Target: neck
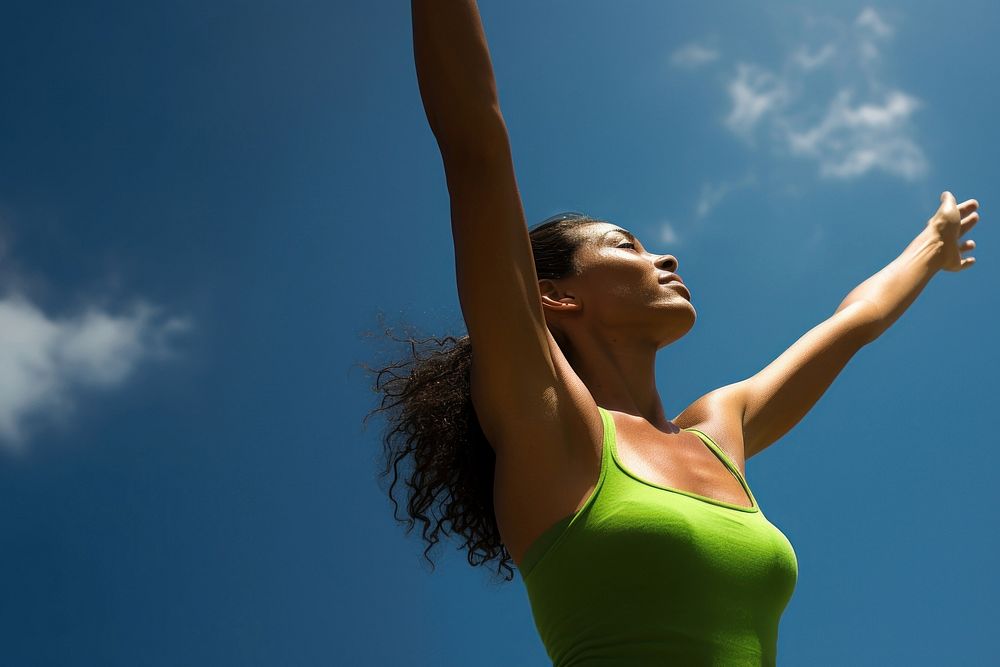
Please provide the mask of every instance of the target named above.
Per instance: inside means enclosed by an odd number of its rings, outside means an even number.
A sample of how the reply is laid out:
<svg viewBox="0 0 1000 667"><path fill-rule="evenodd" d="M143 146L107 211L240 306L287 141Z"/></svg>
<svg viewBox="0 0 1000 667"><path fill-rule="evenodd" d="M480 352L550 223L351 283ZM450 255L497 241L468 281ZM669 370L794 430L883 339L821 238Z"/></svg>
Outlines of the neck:
<svg viewBox="0 0 1000 667"><path fill-rule="evenodd" d="M601 407L644 419L658 429L669 430L671 422L666 418L655 380L655 359L657 348L653 344L637 341L625 342L620 340L595 338L590 331L574 337L571 344L564 351L568 361Z"/></svg>

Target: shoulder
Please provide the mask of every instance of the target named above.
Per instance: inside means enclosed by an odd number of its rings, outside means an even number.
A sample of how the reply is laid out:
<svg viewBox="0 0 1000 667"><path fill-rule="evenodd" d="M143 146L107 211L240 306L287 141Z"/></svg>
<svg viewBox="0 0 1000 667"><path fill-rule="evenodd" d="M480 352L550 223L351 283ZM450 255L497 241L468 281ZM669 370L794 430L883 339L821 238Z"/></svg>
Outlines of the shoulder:
<svg viewBox="0 0 1000 667"><path fill-rule="evenodd" d="M743 429L743 412L744 406L741 383L734 383L708 392L694 401L672 420L681 429L696 429L706 434L730 456L740 467L741 471L745 471L745 463Z"/></svg>
<svg viewBox="0 0 1000 667"><path fill-rule="evenodd" d="M738 382L715 389L699 397L679 413L672 421L682 428L697 428L701 425L721 421L739 421L741 426L743 408L742 399L742 383Z"/></svg>

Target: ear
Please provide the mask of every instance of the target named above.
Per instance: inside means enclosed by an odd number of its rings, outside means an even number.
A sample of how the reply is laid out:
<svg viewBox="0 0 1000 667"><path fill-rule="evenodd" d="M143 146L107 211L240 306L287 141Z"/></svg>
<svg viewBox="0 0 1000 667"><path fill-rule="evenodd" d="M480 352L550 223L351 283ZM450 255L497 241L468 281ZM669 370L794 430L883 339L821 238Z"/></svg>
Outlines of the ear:
<svg viewBox="0 0 1000 667"><path fill-rule="evenodd" d="M557 312L568 312L577 311L582 308L582 304L572 291L561 290L554 281L548 279L538 280L539 288L543 310L546 309Z"/></svg>

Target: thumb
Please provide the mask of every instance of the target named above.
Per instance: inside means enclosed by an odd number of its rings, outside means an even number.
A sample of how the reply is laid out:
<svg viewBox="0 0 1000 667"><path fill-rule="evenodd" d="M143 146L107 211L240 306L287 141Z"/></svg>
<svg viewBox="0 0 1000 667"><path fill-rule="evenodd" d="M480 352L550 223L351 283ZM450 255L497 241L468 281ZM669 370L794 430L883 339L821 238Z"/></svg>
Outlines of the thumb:
<svg viewBox="0 0 1000 667"><path fill-rule="evenodd" d="M942 204L947 202L949 199L952 204L957 205L954 195L949 191L944 191L941 195L940 200Z"/></svg>

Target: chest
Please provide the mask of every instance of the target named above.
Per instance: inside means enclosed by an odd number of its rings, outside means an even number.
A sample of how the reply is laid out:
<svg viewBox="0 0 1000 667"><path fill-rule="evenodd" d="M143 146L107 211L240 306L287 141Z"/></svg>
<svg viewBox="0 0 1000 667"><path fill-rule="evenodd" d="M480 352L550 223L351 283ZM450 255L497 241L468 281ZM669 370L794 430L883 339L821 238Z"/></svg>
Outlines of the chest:
<svg viewBox="0 0 1000 667"><path fill-rule="evenodd" d="M721 458L724 454L742 475L746 464L735 452L722 450L722 456L693 432L682 430L664 434L645 423L635 424L616 417L616 441L615 454L620 466L633 477L652 486L691 493L715 500L747 507L753 504L738 476ZM712 431L719 432L719 425L699 424L696 428L711 437ZM733 442L724 435L716 435L725 442ZM723 445L715 440L720 449Z"/></svg>
<svg viewBox="0 0 1000 667"><path fill-rule="evenodd" d="M528 547L553 525L580 510L595 489L601 466L602 443L599 432L572 460L544 466L541 457L530 457L530 465L497 465L494 490L494 509L504 543L517 564ZM695 433L680 430L665 434L648 425L644 428L615 413L614 422L616 443L614 453L621 467L641 482L664 489L677 490L744 507L751 507L752 503L737 477ZM695 423L681 422L685 428L696 428L715 440L742 475L745 468L742 452L742 432L738 423L714 420ZM540 451L543 442L536 447L525 447L530 451Z"/></svg>

